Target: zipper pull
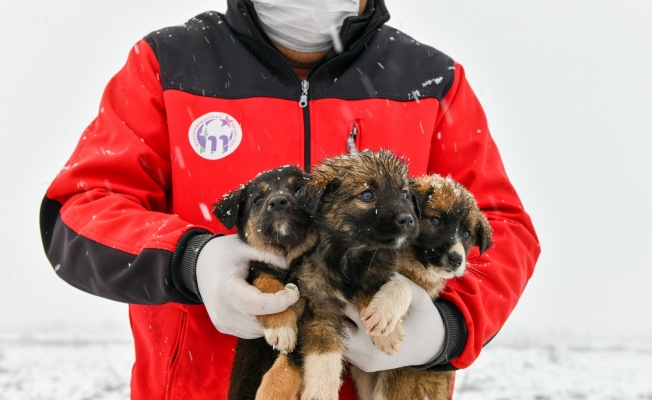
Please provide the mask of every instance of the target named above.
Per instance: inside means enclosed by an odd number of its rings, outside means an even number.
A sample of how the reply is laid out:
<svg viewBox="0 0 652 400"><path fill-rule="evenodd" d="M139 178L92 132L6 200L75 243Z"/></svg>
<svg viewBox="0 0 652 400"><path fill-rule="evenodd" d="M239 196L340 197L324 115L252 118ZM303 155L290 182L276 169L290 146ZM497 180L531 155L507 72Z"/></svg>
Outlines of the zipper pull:
<svg viewBox="0 0 652 400"><path fill-rule="evenodd" d="M347 141L347 151L352 154L354 154L358 152L355 141L358 134L357 126L358 125L354 124Z"/></svg>
<svg viewBox="0 0 652 400"><path fill-rule="evenodd" d="M300 108L305 108L308 104L308 97L309 83L307 80L303 80L301 84L302 92L299 103Z"/></svg>

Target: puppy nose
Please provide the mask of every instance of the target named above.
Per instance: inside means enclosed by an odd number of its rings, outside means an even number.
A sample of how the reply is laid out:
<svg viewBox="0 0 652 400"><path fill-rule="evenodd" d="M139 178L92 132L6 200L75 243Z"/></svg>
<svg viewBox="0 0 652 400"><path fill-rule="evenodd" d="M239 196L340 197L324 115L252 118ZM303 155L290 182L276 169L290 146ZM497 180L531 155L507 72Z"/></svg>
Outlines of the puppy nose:
<svg viewBox="0 0 652 400"><path fill-rule="evenodd" d="M289 206L289 202L286 197L280 196L275 196L277 197L270 198L268 201L268 210L275 211L280 211L287 208Z"/></svg>
<svg viewBox="0 0 652 400"><path fill-rule="evenodd" d="M397 219L397 223L407 229L408 228L412 227L414 224L414 219L412 215L405 213L407 214L400 214Z"/></svg>
<svg viewBox="0 0 652 400"><path fill-rule="evenodd" d="M448 262L451 268L458 268L461 264L463 260L463 257L458 253L449 253L447 257Z"/></svg>

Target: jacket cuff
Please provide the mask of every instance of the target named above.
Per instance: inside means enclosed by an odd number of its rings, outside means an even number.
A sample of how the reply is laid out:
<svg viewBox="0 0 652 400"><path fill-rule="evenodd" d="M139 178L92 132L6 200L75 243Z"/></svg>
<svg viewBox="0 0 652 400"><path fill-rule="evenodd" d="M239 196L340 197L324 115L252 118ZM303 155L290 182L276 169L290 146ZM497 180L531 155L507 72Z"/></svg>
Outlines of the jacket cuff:
<svg viewBox="0 0 652 400"><path fill-rule="evenodd" d="M427 363L419 366L413 366L417 369L429 369L435 371L451 371L457 369L450 362L461 355L466 345L468 333L466 322L462 313L452 302L439 298L434 302L439 312L444 324L444 342L442 348L439 353L434 359Z"/></svg>
<svg viewBox="0 0 652 400"><path fill-rule="evenodd" d="M181 237L173 254L170 265L172 282L176 289L186 298L196 303L202 303L197 282L196 272L197 258L202 247L214 236L204 230L198 229L191 229Z"/></svg>

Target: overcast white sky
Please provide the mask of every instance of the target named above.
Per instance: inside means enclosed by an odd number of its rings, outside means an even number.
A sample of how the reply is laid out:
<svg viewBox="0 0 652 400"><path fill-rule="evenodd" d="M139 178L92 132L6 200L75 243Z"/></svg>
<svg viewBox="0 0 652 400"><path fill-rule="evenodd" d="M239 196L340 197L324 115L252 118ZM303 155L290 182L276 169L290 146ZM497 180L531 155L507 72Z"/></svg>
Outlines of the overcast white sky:
<svg viewBox="0 0 652 400"><path fill-rule="evenodd" d="M487 113L492 133L501 151L506 168L536 226L544 252L522 300L498 340L521 340L652 339L652 318L648 317L652 300L652 265L648 257L652 219L648 205L652 192L652 111L652 24L652 2L645 0L612 1L598 0L500 0L494 1L386 0L393 17L389 24L451 55L465 66L467 75ZM95 116L104 85L123 64L132 45L149 31L180 23L205 10L224 11L226 0L182 2L166 0L92 2L79 0L1 2L0 6L0 77L2 84L0 99L0 182L1 186L0 241L0 334L63 333L82 337L104 331L117 335L129 335L126 306L81 293L56 277L43 254L38 228L38 208L46 188L71 153L83 129Z"/></svg>

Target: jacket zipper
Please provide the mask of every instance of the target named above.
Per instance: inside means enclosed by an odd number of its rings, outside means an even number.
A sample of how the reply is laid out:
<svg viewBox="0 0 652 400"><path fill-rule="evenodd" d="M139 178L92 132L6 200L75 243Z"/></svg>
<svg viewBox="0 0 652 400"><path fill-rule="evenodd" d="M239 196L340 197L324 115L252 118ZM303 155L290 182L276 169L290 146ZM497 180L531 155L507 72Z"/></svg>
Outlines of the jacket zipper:
<svg viewBox="0 0 652 400"><path fill-rule="evenodd" d="M311 166L311 146L310 117L308 104L309 86L310 86L308 80L303 80L301 83L301 87L302 93L299 102L299 106L303 109L304 125L304 170L309 173Z"/></svg>

